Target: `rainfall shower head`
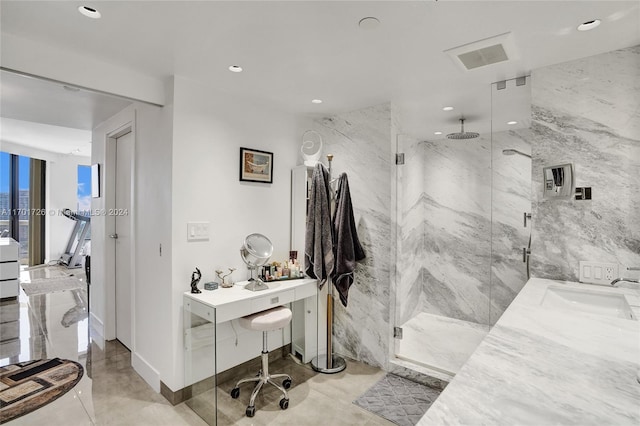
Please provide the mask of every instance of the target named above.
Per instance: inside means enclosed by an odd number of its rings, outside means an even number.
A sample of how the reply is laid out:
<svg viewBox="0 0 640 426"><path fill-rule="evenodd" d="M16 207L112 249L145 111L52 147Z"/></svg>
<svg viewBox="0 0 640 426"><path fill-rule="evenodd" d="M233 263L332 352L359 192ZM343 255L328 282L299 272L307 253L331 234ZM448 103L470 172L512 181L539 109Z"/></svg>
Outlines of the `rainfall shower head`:
<svg viewBox="0 0 640 426"><path fill-rule="evenodd" d="M502 151L503 155L514 155L516 154L521 155L526 157L531 158L531 155L525 153L515 149L505 149Z"/></svg>
<svg viewBox="0 0 640 426"><path fill-rule="evenodd" d="M479 137L479 133L473 132L465 132L464 129L464 123L465 119L461 117L460 121L461 125L461 131L457 133L452 133L445 135L449 139L453 139L460 140L471 139Z"/></svg>

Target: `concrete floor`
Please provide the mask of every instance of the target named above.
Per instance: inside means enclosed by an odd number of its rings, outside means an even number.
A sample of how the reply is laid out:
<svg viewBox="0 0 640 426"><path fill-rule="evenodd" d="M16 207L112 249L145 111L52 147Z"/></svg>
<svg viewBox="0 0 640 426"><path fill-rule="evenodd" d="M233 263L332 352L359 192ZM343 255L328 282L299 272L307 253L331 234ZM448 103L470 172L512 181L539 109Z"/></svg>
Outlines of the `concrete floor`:
<svg viewBox="0 0 640 426"><path fill-rule="evenodd" d="M104 341L93 335L89 335L90 325L86 314L82 314L82 303L86 303L85 289L56 292L28 297L22 291L19 299L14 302L19 308L20 350L16 353L14 344L11 353L0 353L0 366L34 359L59 357L77 361L85 367L85 374L79 383L65 395L33 412L11 421L10 425L45 425L49 426L94 425L200 425L207 424L185 403L173 406L161 395L153 391L131 367L131 353L117 341ZM289 392L290 404L286 411L279 408L280 393L271 386L257 398L255 418L246 418L245 412L252 386L248 384L242 387L240 397L234 401L228 394L238 377L220 385L218 389L218 425L391 425L393 424L351 403L385 374L383 370L353 361L348 361L346 371L332 375L317 374L307 365L300 365L286 357L273 363L270 369L273 373L286 372L292 376L293 384ZM84 280L80 270L55 269L48 272L41 270L23 273L22 279L56 277L71 273ZM210 403L212 390L194 399L196 403ZM76 316L69 326L69 313L72 309ZM61 321L67 312L66 321Z"/></svg>

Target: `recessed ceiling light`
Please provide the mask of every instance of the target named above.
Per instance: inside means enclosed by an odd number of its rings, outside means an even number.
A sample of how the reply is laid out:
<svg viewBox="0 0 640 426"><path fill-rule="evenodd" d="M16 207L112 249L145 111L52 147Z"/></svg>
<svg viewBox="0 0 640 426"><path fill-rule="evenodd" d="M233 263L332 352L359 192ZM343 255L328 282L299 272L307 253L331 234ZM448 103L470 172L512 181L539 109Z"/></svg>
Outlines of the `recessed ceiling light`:
<svg viewBox="0 0 640 426"><path fill-rule="evenodd" d="M232 72L239 73L243 71L242 67L237 65L230 65L228 69Z"/></svg>
<svg viewBox="0 0 640 426"><path fill-rule="evenodd" d="M380 21L377 18L373 17L365 17L359 21L359 27L362 29L367 30L371 30L376 28L380 25Z"/></svg>
<svg viewBox="0 0 640 426"><path fill-rule="evenodd" d="M315 104L321 104L323 101L320 99L313 99L311 102Z"/></svg>
<svg viewBox="0 0 640 426"><path fill-rule="evenodd" d="M454 108L451 106L446 106L442 108L444 112L445 111L452 111Z"/></svg>
<svg viewBox="0 0 640 426"><path fill-rule="evenodd" d="M436 135L442 135L442 132L441 131L437 131L433 133Z"/></svg>
<svg viewBox="0 0 640 426"><path fill-rule="evenodd" d="M78 11L85 16L86 16L90 18L97 19L101 18L101 13L95 9L91 7L87 6L80 6L79 8L78 6Z"/></svg>
<svg viewBox="0 0 640 426"><path fill-rule="evenodd" d="M517 121L510 121L506 123L509 125L514 125L518 123Z"/></svg>
<svg viewBox="0 0 640 426"><path fill-rule="evenodd" d="M591 30L599 26L601 22L599 19L595 19L582 23L576 28L580 31L586 31Z"/></svg>
<svg viewBox="0 0 640 426"><path fill-rule="evenodd" d="M76 87L65 85L63 85L63 88L68 91L73 92L78 92L80 89Z"/></svg>

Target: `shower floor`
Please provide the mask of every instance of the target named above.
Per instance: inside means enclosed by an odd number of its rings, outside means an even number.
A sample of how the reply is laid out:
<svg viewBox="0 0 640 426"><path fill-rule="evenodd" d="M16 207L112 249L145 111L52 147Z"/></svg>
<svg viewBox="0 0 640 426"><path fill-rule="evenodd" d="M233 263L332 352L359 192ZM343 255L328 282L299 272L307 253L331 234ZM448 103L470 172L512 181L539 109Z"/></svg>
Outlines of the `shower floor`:
<svg viewBox="0 0 640 426"><path fill-rule="evenodd" d="M403 338L397 341L396 354L398 358L413 362L426 367L435 369L451 375L455 375L481 342L490 330L490 326L455 319L426 313L420 313L402 325L403 333Z"/></svg>

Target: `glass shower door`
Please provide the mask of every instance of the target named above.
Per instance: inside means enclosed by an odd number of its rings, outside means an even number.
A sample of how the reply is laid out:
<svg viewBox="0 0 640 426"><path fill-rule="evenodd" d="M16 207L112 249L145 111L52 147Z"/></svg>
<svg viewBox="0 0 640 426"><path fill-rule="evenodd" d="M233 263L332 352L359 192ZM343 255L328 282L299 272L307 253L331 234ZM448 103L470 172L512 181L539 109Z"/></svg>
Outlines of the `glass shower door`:
<svg viewBox="0 0 640 426"><path fill-rule="evenodd" d="M484 338L526 282L531 208L530 195L531 191L530 126L531 104L530 85L515 79L491 85L491 108L488 121L466 120L466 131L479 131L479 137L465 140L448 139L441 136L424 140L407 136L399 136L397 151L405 153L405 164L398 167L396 184L397 254L394 355L396 360L410 363L426 373L435 372L450 378L454 376Z"/></svg>
<svg viewBox="0 0 640 426"><path fill-rule="evenodd" d="M491 89L492 113L492 218L491 299L490 325L494 325L527 281L529 259L531 227L531 143L532 139L531 122L531 88L529 76L492 84Z"/></svg>
<svg viewBox="0 0 640 426"><path fill-rule="evenodd" d="M397 190L397 238L396 323L398 336L395 340L395 358L439 374L444 378L453 377L486 335L489 329L491 306L491 141L490 134L481 134L478 138L467 140L452 140L441 137L429 141L403 136L398 138L399 152L405 152L405 165L398 167ZM479 122L467 121L467 128L471 131L480 126Z"/></svg>

